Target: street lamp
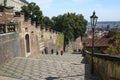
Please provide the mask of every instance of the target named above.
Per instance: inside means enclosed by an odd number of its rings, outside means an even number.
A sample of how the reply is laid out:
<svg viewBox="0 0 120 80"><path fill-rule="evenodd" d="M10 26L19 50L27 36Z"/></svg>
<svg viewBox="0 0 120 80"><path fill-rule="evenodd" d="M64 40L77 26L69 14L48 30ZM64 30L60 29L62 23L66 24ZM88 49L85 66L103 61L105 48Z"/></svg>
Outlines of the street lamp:
<svg viewBox="0 0 120 80"><path fill-rule="evenodd" d="M92 16L90 16L91 23L92 31L92 48L91 61L91 74L94 74L94 65L93 60L94 48L94 31L97 21L98 17L95 15L95 11L94 11Z"/></svg>
<svg viewBox="0 0 120 80"><path fill-rule="evenodd" d="M83 39L83 55L85 58L85 54L86 44L87 34L85 32Z"/></svg>

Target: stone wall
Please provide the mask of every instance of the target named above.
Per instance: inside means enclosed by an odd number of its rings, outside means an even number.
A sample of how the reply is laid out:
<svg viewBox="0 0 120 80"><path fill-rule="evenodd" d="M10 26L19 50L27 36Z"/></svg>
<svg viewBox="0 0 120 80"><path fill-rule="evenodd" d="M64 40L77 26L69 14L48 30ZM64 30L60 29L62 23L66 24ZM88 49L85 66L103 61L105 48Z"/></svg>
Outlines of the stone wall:
<svg viewBox="0 0 120 80"><path fill-rule="evenodd" d="M20 16L14 18L15 21L19 23L18 27L19 26L18 32L19 32L20 39L21 53L22 58L23 57L27 57L31 55L38 54L39 54L39 45L38 42L39 44L38 39L39 36L37 35L40 35L40 28L36 28L36 25L35 24L31 24L31 20L29 19L28 21L24 21L24 15L20 14ZM26 46L26 35L30 36L29 37L29 43L27 39L27 41L29 44L30 45L27 44ZM28 52L27 53L27 49L29 46L30 51Z"/></svg>
<svg viewBox="0 0 120 80"><path fill-rule="evenodd" d="M94 64L94 69L96 74L97 73L101 78L101 80L120 80L120 57L116 56L107 55L103 54L94 54L94 59L93 57L94 62L93 60ZM90 53L86 53L86 59L89 64L91 63L91 54Z"/></svg>
<svg viewBox="0 0 120 80"><path fill-rule="evenodd" d="M20 45L19 34L15 32L11 32L13 33L0 34L0 64L4 63L10 60L11 58L21 56L20 53Z"/></svg>
<svg viewBox="0 0 120 80"><path fill-rule="evenodd" d="M50 50L55 47L56 49L57 44L57 40L58 32L54 31L50 29L44 29L46 28L41 29L40 27L42 26L36 26L35 21L32 25L31 23L31 19L29 19L25 21L24 19L24 15L22 13L14 15L13 8L11 7L12 8L0 6L0 9L4 10L1 12L0 21L0 26L1 24L2 28L0 28L0 33L5 34L6 34L7 37L6 31L7 33L7 28L9 28L10 29L9 33L11 33L11 22L12 23L15 25L12 25L13 29L16 29L13 31L18 32L18 36L17 36L20 41L17 43L20 44L20 48L15 47L17 48L14 49L20 49L19 53L20 52L21 53L20 56L23 57L29 57L31 55L38 54L42 53L42 52L45 48L46 47L50 49L48 50ZM9 22L10 25L8 26L7 26ZM1 47L4 45L0 45Z"/></svg>

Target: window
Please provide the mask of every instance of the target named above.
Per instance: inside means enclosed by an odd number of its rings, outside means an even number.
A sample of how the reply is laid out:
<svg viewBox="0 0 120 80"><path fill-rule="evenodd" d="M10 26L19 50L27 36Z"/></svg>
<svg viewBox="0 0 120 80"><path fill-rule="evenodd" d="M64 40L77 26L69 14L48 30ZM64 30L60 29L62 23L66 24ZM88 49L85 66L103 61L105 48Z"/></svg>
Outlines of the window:
<svg viewBox="0 0 120 80"><path fill-rule="evenodd" d="M30 35L26 34L25 38L26 46L26 50L28 54L30 51L30 47L29 36Z"/></svg>

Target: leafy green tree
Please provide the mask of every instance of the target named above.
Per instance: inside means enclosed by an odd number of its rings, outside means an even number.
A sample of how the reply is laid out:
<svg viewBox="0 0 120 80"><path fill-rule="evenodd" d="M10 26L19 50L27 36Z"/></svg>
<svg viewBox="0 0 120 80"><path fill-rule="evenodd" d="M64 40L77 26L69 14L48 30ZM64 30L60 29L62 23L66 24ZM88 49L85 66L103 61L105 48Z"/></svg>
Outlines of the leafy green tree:
<svg viewBox="0 0 120 80"><path fill-rule="evenodd" d="M56 16L58 17L53 16L55 17L52 17L53 27L52 28L57 31L59 32L63 32L64 36L64 51L67 44L69 44L69 41L77 40L75 39L79 37L79 36L83 37L81 36L85 33L86 29L87 22L81 14L77 14L77 15L74 13L67 13L67 14Z"/></svg>
<svg viewBox="0 0 120 80"><path fill-rule="evenodd" d="M43 16L42 11L41 11L39 6L37 5L35 4L37 3L32 2L30 3L26 6L22 6L22 10L20 10L24 13L25 17L25 20L29 20L27 19L31 18L31 22L32 24L35 20L36 24L36 25L40 25L42 21L41 21Z"/></svg>
<svg viewBox="0 0 120 80"><path fill-rule="evenodd" d="M110 54L115 55L120 55L120 38L119 33L120 35L120 30L117 30L111 38L112 42L113 43L109 46L108 51Z"/></svg>
<svg viewBox="0 0 120 80"><path fill-rule="evenodd" d="M4 6L7 6L7 0L4 0Z"/></svg>
<svg viewBox="0 0 120 80"><path fill-rule="evenodd" d="M42 26L46 28L51 28L53 24L52 23L51 19L48 17L46 16L42 18Z"/></svg>

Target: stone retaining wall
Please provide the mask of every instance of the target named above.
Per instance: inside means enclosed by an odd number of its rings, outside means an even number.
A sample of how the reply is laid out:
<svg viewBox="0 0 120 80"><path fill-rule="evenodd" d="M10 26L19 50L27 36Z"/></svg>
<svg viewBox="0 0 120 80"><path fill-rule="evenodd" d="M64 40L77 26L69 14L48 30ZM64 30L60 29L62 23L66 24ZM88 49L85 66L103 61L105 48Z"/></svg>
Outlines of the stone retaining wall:
<svg viewBox="0 0 120 80"><path fill-rule="evenodd" d="M16 32L11 32L13 33L0 34L0 64L4 63L8 61L13 57L21 56L20 55L20 45L19 34Z"/></svg>
<svg viewBox="0 0 120 80"><path fill-rule="evenodd" d="M94 67L95 73L96 73L100 76L102 80L120 80L120 57L116 56L112 56L103 54L98 53L100 54L95 53L94 56L93 61L94 59ZM86 59L89 64L91 63L91 54L90 53L86 53Z"/></svg>

